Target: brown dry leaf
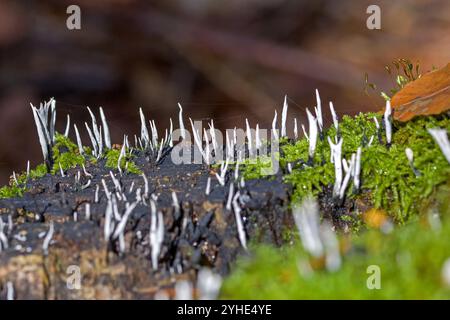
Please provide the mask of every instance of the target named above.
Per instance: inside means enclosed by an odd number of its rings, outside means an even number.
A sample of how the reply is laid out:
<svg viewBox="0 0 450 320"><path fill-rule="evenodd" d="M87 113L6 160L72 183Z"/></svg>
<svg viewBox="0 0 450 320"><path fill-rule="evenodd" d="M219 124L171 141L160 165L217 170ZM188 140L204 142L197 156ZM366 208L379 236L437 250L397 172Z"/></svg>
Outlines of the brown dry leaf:
<svg viewBox="0 0 450 320"><path fill-rule="evenodd" d="M450 62L446 67L428 73L416 80L407 84L404 88L394 95L391 100L391 105L393 109L393 116L395 120L403 121L407 121L418 115L428 115L439 114L450 109Z"/></svg>

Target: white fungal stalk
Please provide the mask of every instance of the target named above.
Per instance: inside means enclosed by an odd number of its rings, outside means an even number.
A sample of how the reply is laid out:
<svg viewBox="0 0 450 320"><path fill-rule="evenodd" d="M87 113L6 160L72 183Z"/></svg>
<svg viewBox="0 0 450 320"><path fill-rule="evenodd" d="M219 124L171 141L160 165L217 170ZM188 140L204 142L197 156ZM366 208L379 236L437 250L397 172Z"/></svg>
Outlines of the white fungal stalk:
<svg viewBox="0 0 450 320"><path fill-rule="evenodd" d="M307 140L308 141L309 141L309 137L307 133L304 125L302 123L301 125L304 136Z"/></svg>
<svg viewBox="0 0 450 320"><path fill-rule="evenodd" d="M388 146L390 146L392 138L392 126L391 117L392 111L390 101L386 101L386 107L384 115L384 121L386 133L386 142Z"/></svg>
<svg viewBox="0 0 450 320"><path fill-rule="evenodd" d="M95 116L89 107L87 107L89 113L91 117L92 123L93 137L91 137L91 141L93 138L97 147L97 157L101 156L103 152L103 145L102 130L102 126L98 127L97 122ZM88 127L87 123L86 126ZM90 131L89 129L88 132ZM91 133L90 136L92 135Z"/></svg>
<svg viewBox="0 0 450 320"><path fill-rule="evenodd" d="M164 224L163 217L161 212L156 213L156 203L152 200L150 201L151 213L151 222L149 238L150 242L151 252L151 261L153 270L157 270L158 266L158 258L161 250L161 246L163 241L164 235Z"/></svg>
<svg viewBox="0 0 450 320"><path fill-rule="evenodd" d="M0 218L0 253L3 249L7 249L9 247L8 238L7 238L5 233L4 232L4 226L5 226L3 221L1 217Z"/></svg>
<svg viewBox="0 0 450 320"><path fill-rule="evenodd" d="M227 172L229 161L228 163L228 158L226 161L221 163L220 171L220 175L216 173L217 174L215 174L218 180L220 185L224 186L225 184L225 176Z"/></svg>
<svg viewBox="0 0 450 320"><path fill-rule="evenodd" d="M351 160L347 170L346 169L346 174L344 178L343 182L339 191L339 199L343 200L342 199L344 198L346 189L354 171L355 160L356 158L355 154L352 154ZM344 162L345 158L343 161L343 165L344 163Z"/></svg>
<svg viewBox="0 0 450 320"><path fill-rule="evenodd" d="M330 223L324 222L320 227L320 236L323 244L325 248L326 254L325 258L327 270L331 272L337 271L340 267L342 263L340 252L339 242L334 231L333 231Z"/></svg>
<svg viewBox="0 0 450 320"><path fill-rule="evenodd" d="M179 280L175 285L175 300L192 300L192 292L193 290L191 282L187 280Z"/></svg>
<svg viewBox="0 0 450 320"><path fill-rule="evenodd" d="M102 107L99 108L103 129L104 141L106 148L110 149L112 148L110 134L109 127L107 123L105 115Z"/></svg>
<svg viewBox="0 0 450 320"><path fill-rule="evenodd" d="M354 168L354 177L353 183L356 191L358 191L360 188L360 181L361 163L361 158L362 148L360 147L358 147L356 154L356 156Z"/></svg>
<svg viewBox="0 0 450 320"><path fill-rule="evenodd" d="M206 195L208 196L210 193L211 183L211 179L212 178L208 177L206 185L205 194Z"/></svg>
<svg viewBox="0 0 450 320"><path fill-rule="evenodd" d="M241 213L240 215L241 209L238 203L238 200L240 196L240 192L238 191L234 196L232 201L234 213L235 213L235 217L237 228L239 240L242 246L246 251L247 249L246 236L245 231L242 220Z"/></svg>
<svg viewBox="0 0 450 320"><path fill-rule="evenodd" d="M113 209L112 200L110 199L108 199L105 213L104 230L104 239L107 243L109 241L112 231L114 227L114 224L112 220L113 213Z"/></svg>
<svg viewBox="0 0 450 320"><path fill-rule="evenodd" d="M42 104L41 102L39 109L35 107L30 103L32 110L36 126L38 133L39 140L44 159L47 163L47 166L51 166L51 149L55 140L55 127L56 115L55 100L52 98L51 100ZM50 123L48 117L49 107L51 110Z"/></svg>
<svg viewBox="0 0 450 320"><path fill-rule="evenodd" d="M444 129L434 128L432 129L428 129L428 131L433 138L439 146L447 161L450 163L450 143L448 138L447 131Z"/></svg>
<svg viewBox="0 0 450 320"><path fill-rule="evenodd" d="M64 136L67 137L68 137L70 129L70 116L71 115L67 114L67 118L66 127L64 132Z"/></svg>
<svg viewBox="0 0 450 320"><path fill-rule="evenodd" d="M297 120L298 119L294 118L294 139L297 140L298 140L298 125Z"/></svg>
<svg viewBox="0 0 450 320"><path fill-rule="evenodd" d="M146 149L149 145L150 141L148 130L146 124L146 122L145 117L143 113L142 108L139 108L140 119L141 123L141 134L140 138L144 143Z"/></svg>
<svg viewBox="0 0 450 320"><path fill-rule="evenodd" d="M255 148L256 150L260 150L262 146L262 143L260 135L260 130L259 125L257 122L255 133Z"/></svg>
<svg viewBox="0 0 450 320"><path fill-rule="evenodd" d="M317 121L319 128L320 131L322 131L323 127L323 121L322 114L321 101L318 89L317 88L315 92L316 94L316 106L315 108Z"/></svg>
<svg viewBox="0 0 450 320"><path fill-rule="evenodd" d="M330 111L332 115L333 124L336 130L336 132L338 132L339 126L338 118L336 113L332 102L330 100L329 105Z"/></svg>
<svg viewBox="0 0 450 320"><path fill-rule="evenodd" d="M54 233L54 225L53 221L50 221L49 229L44 239L42 247L44 254L44 255L48 255L48 249Z"/></svg>
<svg viewBox="0 0 450 320"><path fill-rule="evenodd" d="M283 107L282 111L282 115L281 132L281 137L286 137L287 135L286 124L288 108L287 97L287 95L285 95Z"/></svg>
<svg viewBox="0 0 450 320"><path fill-rule="evenodd" d="M14 300L14 287L12 282L10 281L8 281L6 285L7 289L6 300L10 301Z"/></svg>
<svg viewBox="0 0 450 320"><path fill-rule="evenodd" d="M277 141L279 138L276 124L277 122L277 112L275 109L274 119L273 117L272 126L272 135L275 141Z"/></svg>
<svg viewBox="0 0 450 320"><path fill-rule="evenodd" d="M199 300L212 300L217 299L221 287L222 281L222 277L218 274L214 273L211 269L207 268L203 268L198 272L197 284L197 288L199 292Z"/></svg>
<svg viewBox="0 0 450 320"><path fill-rule="evenodd" d="M250 157L253 155L253 144L251 130L249 123L247 118L245 119L246 125L246 134L248 149Z"/></svg>
<svg viewBox="0 0 450 320"><path fill-rule="evenodd" d="M191 125L194 138L194 141L203 158L208 165L208 159L203 149L202 144L202 140L198 131L195 127L191 118L189 118Z"/></svg>
<svg viewBox="0 0 450 320"><path fill-rule="evenodd" d="M328 137L328 141L330 145L330 149L333 157L333 161L335 168L335 181L333 190L333 194L336 198L339 194L339 193L342 182L343 175L342 170L342 148L343 140L341 137L336 145L331 141L330 137Z"/></svg>
<svg viewBox="0 0 450 320"><path fill-rule="evenodd" d="M84 153L84 152L81 139L78 129L75 123L74 126L74 127L76 135L77 143L80 155L83 155Z"/></svg>
<svg viewBox="0 0 450 320"><path fill-rule="evenodd" d="M232 183L230 183L229 191L228 195L228 199L226 204L226 208L227 210L231 210L231 207L234 194L234 184Z"/></svg>
<svg viewBox="0 0 450 320"><path fill-rule="evenodd" d="M316 147L318 133L317 120L311 113L308 109L306 109L309 125L309 158L311 162L314 157L314 155Z"/></svg>
<svg viewBox="0 0 450 320"><path fill-rule="evenodd" d="M294 206L293 211L294 219L299 232L302 244L305 250L313 256L315 257L319 257L323 256L324 252L324 248L320 237L319 214L319 210L317 202L310 196L303 201L301 205Z"/></svg>
<svg viewBox="0 0 450 320"><path fill-rule="evenodd" d="M119 237L119 235L123 234L129 217L137 205L138 204L137 202L133 202L130 206L127 202L125 212L121 218L119 223L116 228L112 236L113 241Z"/></svg>
<svg viewBox="0 0 450 320"><path fill-rule="evenodd" d="M180 103L178 103L179 111L179 120L180 134L183 140L186 139L185 126L184 127L183 116L183 111L182 107Z"/></svg>

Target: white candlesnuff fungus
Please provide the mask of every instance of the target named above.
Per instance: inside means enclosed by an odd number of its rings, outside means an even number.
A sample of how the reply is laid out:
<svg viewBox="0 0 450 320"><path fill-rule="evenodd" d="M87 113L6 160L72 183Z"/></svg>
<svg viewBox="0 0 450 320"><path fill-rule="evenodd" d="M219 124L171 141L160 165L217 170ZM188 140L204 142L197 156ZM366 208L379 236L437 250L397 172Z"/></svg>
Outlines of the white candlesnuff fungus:
<svg viewBox="0 0 450 320"><path fill-rule="evenodd" d="M336 145L331 141L330 137L328 137L328 141L330 145L330 149L333 156L333 161L335 168L335 181L333 191L333 196L337 197L339 194L340 189L342 182L343 175L342 170L342 148L343 140L341 137Z"/></svg>
<svg viewBox="0 0 450 320"><path fill-rule="evenodd" d="M307 133L304 125L302 123L301 125L304 136L307 140L308 141L309 141L309 137Z"/></svg>
<svg viewBox="0 0 450 320"><path fill-rule="evenodd" d="M55 100L52 98L49 102L41 103L39 109L35 107L30 103L32 110L36 126L38 133L39 140L44 159L46 163L48 169L50 169L52 165L52 155L51 153L54 141L55 141L55 127L56 115ZM49 108L51 108L50 123L48 118Z"/></svg>
<svg viewBox="0 0 450 320"><path fill-rule="evenodd" d="M85 206L85 218L86 220L90 220L91 215L90 204L91 203L86 203Z"/></svg>
<svg viewBox="0 0 450 320"><path fill-rule="evenodd" d="M139 108L140 119L141 123L141 134L140 138L144 143L145 148L147 148L148 147L150 143L150 139L148 131L144 114L142 110L142 108Z"/></svg>
<svg viewBox="0 0 450 320"><path fill-rule="evenodd" d="M193 290L191 282L187 280L179 280L175 285L175 300L192 300L192 292Z"/></svg>
<svg viewBox="0 0 450 320"><path fill-rule="evenodd" d="M277 112L275 109L274 119L273 117L272 126L272 136L273 136L275 141L277 141L279 139L278 132L276 127L277 119Z"/></svg>
<svg viewBox="0 0 450 320"><path fill-rule="evenodd" d="M8 281L6 285L7 290L6 299L6 300L10 301L14 300L14 287L12 282L10 281Z"/></svg>
<svg viewBox="0 0 450 320"><path fill-rule="evenodd" d="M87 171L84 164L82 164L82 167L84 175L88 177L93 177L92 174L91 174L88 172Z"/></svg>
<svg viewBox="0 0 450 320"><path fill-rule="evenodd" d="M206 195L208 196L210 193L211 179L212 178L208 177L206 185L205 194Z"/></svg>
<svg viewBox="0 0 450 320"><path fill-rule="evenodd" d="M164 237L164 225L163 216L160 211L156 212L156 203L152 200L150 201L151 213L151 220L149 238L151 250L151 261L153 270L158 270L158 260L161 249L162 244Z"/></svg>
<svg viewBox="0 0 450 320"><path fill-rule="evenodd" d="M70 129L70 116L71 115L67 114L67 118L66 127L64 132L64 136L67 137L68 137Z"/></svg>
<svg viewBox="0 0 450 320"><path fill-rule="evenodd" d="M2 218L0 216L0 252L4 249L8 249L9 246L8 239L6 236L6 235L4 232L4 228L5 226Z"/></svg>
<svg viewBox="0 0 450 320"><path fill-rule="evenodd" d="M50 221L49 229L44 239L42 247L45 256L46 255L48 254L48 249L54 233L54 225L53 221Z"/></svg>
<svg viewBox="0 0 450 320"><path fill-rule="evenodd" d="M262 142L260 136L260 130L258 122L256 126L255 137L255 149L258 150L260 150L262 145ZM255 151L257 152L259 151Z"/></svg>
<svg viewBox="0 0 450 320"><path fill-rule="evenodd" d="M172 197L172 205L174 208L176 214L179 214L181 210L178 198L176 192L172 191L171 195Z"/></svg>
<svg viewBox="0 0 450 320"><path fill-rule="evenodd" d="M110 149L112 148L110 134L109 127L107 123L105 115L102 107L99 108L103 129L104 141L106 148Z"/></svg>
<svg viewBox="0 0 450 320"><path fill-rule="evenodd" d="M235 213L235 217L237 228L239 240L243 248L247 250L246 237L245 230L243 225L242 218L240 213L241 209L238 203L238 199L240 195L240 194L239 190L234 196L232 201L234 213Z"/></svg>
<svg viewBox="0 0 450 320"><path fill-rule="evenodd" d="M392 111L390 103L390 101L386 101L386 107L384 115L384 121L386 133L386 140L387 146L390 146L391 145L392 135L392 121L391 117Z"/></svg>
<svg viewBox="0 0 450 320"><path fill-rule="evenodd" d="M447 131L444 129L432 128L434 129L428 129L428 131L433 138L439 146L447 161L450 163L450 143L448 138Z"/></svg>
<svg viewBox="0 0 450 320"><path fill-rule="evenodd" d="M251 156L253 155L253 144L251 130L249 123L247 118L245 119L246 125L246 132L247 144L250 157Z"/></svg>
<svg viewBox="0 0 450 320"><path fill-rule="evenodd" d="M234 184L232 183L230 183L229 191L227 200L226 207L227 210L231 210L231 207L234 194Z"/></svg>
<svg viewBox="0 0 450 320"><path fill-rule="evenodd" d="M105 213L104 228L104 239L106 242L109 241L112 231L114 227L114 222L112 221L113 211L112 205L112 201L109 197L108 199Z"/></svg>
<svg viewBox="0 0 450 320"><path fill-rule="evenodd" d="M282 112L281 132L281 137L286 137L287 135L286 125L288 108L287 97L287 95L285 95L283 107Z"/></svg>
<svg viewBox="0 0 450 320"><path fill-rule="evenodd" d="M203 149L202 144L202 139L198 131L195 127L193 122L191 118L189 118L193 134L195 144L200 152L203 159L205 159L205 163L207 159L207 158Z"/></svg>
<svg viewBox="0 0 450 320"><path fill-rule="evenodd" d="M354 181L353 181L356 192L357 191L360 189L360 181L361 163L361 158L362 148L360 147L358 147L355 160L354 171Z"/></svg>
<svg viewBox="0 0 450 320"><path fill-rule="evenodd" d="M355 154L352 154L352 156L346 172L346 174L342 183L341 187L339 191L339 199L343 199L345 195L345 192L351 177L352 177L354 170L354 168L356 156Z"/></svg>
<svg viewBox="0 0 450 320"><path fill-rule="evenodd" d="M75 133L76 133L77 144L79 151L80 155L83 155L84 153L83 147L82 144L80 135L78 130L76 124L74 124Z"/></svg>
<svg viewBox="0 0 450 320"><path fill-rule="evenodd" d="M60 171L60 173L61 177L65 177L65 175L63 169L61 165L61 163L58 163Z"/></svg>
<svg viewBox="0 0 450 320"><path fill-rule="evenodd" d="M89 138L90 136L91 143L93 147L93 150L92 150L94 158L95 157L99 157L100 154L99 151L98 147L97 142L88 124L85 121L85 126L88 132Z"/></svg>
<svg viewBox="0 0 450 320"><path fill-rule="evenodd" d="M136 202L134 202L131 204L126 203L126 207L125 212L121 218L119 223L116 228L112 236L113 241L114 240L118 238L124 231L129 217L137 205L138 203Z"/></svg>
<svg viewBox="0 0 450 320"><path fill-rule="evenodd" d="M317 120L311 113L307 108L306 110L309 123L309 161L313 161L315 151L316 147L318 133Z"/></svg>
<svg viewBox="0 0 450 320"><path fill-rule="evenodd" d="M202 268L198 274L197 283L197 287L199 294L199 300L212 300L217 299L221 286L222 282L222 278L219 274L215 273L209 268Z"/></svg>
<svg viewBox="0 0 450 320"><path fill-rule="evenodd" d="M321 101L318 89L316 89L316 109L315 107L317 121L319 128L320 131L322 131L323 127L323 121L322 114Z"/></svg>
<svg viewBox="0 0 450 320"><path fill-rule="evenodd" d="M98 203L99 201L99 193L100 187L97 183L94 196L94 203Z"/></svg>
<svg viewBox="0 0 450 320"><path fill-rule="evenodd" d="M307 197L309 198L304 199L301 205L295 205L293 208L293 213L295 222L299 232L302 244L305 250L314 257L319 257L323 256L324 252L324 248L320 238L319 211L318 205L316 201L311 197Z"/></svg>
<svg viewBox="0 0 450 320"><path fill-rule="evenodd" d="M331 272L337 271L340 267L342 262L340 253L340 249L339 242L334 231L333 231L330 223L324 222L320 227L320 237L325 248L326 253L325 257L327 270Z"/></svg>
<svg viewBox="0 0 450 320"><path fill-rule="evenodd" d="M87 188L91 185L92 180L90 178L87 183L81 186L81 190L83 190Z"/></svg>
<svg viewBox="0 0 450 320"><path fill-rule="evenodd" d="M339 124L338 118L336 113L332 102L330 100L329 105L330 111L332 116L333 124L336 130L338 132Z"/></svg>
<svg viewBox="0 0 450 320"><path fill-rule="evenodd" d="M298 138L298 125L297 120L298 119L294 118L294 139L297 140Z"/></svg>
<svg viewBox="0 0 450 320"><path fill-rule="evenodd" d="M182 107L180 103L178 103L179 111L179 120L180 134L183 139L186 139L185 128L183 120L183 111Z"/></svg>
<svg viewBox="0 0 450 320"><path fill-rule="evenodd" d="M414 163L414 157L413 150L409 148L405 148L405 154L408 160L408 162L412 170L417 177L420 176L420 172L415 168Z"/></svg>
<svg viewBox="0 0 450 320"><path fill-rule="evenodd" d="M97 125L97 122L95 116L89 107L87 107L89 113L91 117L92 123L93 137L94 137L98 150L97 148L98 155L97 153L98 158L103 152L103 142L102 131L102 127ZM87 124L86 125L88 128Z"/></svg>

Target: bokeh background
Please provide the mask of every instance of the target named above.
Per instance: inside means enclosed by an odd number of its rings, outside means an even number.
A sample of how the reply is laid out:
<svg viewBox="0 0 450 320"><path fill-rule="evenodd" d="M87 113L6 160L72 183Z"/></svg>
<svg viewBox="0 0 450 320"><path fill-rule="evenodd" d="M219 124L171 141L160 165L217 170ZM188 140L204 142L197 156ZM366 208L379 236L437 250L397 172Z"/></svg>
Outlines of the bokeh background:
<svg viewBox="0 0 450 320"><path fill-rule="evenodd" d="M181 102L187 114L196 119L214 118L217 126L222 129L243 126L246 116L253 125L270 126L274 108L281 109L284 93L289 95L290 115L305 123L305 108L315 104L314 89L319 88L324 104L331 99L340 115L380 109L384 103L378 92L393 87L392 80L383 67L396 58L407 58L420 63L423 72L450 62L450 0L363 1L301 0L158 0L154 1L128 0L29 1L25 0L0 0L0 184L6 184L12 171L24 171L28 158L34 166L43 160L29 103L36 104L51 97L57 99L58 129L64 131L66 113L80 126L89 119L85 106L105 108L114 142L120 142L122 135L139 133L138 107L142 107L148 118L154 118L161 130L169 125L169 117L177 118L177 102ZM81 30L72 32L66 28L66 7L74 3L82 7ZM366 9L371 3L381 6L382 30L367 30L366 25ZM364 91L364 75L379 87L368 95ZM88 143L87 134L83 131L83 142Z"/></svg>

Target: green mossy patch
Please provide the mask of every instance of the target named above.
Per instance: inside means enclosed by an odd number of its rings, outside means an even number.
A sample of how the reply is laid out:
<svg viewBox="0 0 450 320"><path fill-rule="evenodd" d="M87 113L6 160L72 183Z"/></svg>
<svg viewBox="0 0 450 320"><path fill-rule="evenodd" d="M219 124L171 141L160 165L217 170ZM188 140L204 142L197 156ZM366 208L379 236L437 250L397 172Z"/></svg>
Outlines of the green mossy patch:
<svg viewBox="0 0 450 320"><path fill-rule="evenodd" d="M74 143L67 137L56 132L55 143L52 149L53 153L53 166L51 172L52 174L56 174L60 171L60 167L65 170L79 166L85 164L85 158L79 152L77 145Z"/></svg>
<svg viewBox="0 0 450 320"><path fill-rule="evenodd" d="M443 267L450 257L449 243L450 239L450 219L447 218L441 226L433 229L428 225L417 223L400 227L389 234L385 234L378 230L370 230L358 236L340 238L341 247L346 247L341 268L334 272L328 271L324 268L313 270L310 257L299 244L277 248L266 245L260 245L251 249L251 258L240 258L230 277L226 279L222 288L221 298L228 299L450 299L450 288L443 278ZM369 289L366 283L373 284L374 271L369 270L369 266L379 267L381 289Z"/></svg>
<svg viewBox="0 0 450 320"><path fill-rule="evenodd" d="M344 116L339 123L339 133L343 139L342 154L343 158L349 159L359 146L363 145L361 161L361 171L362 189L361 194L355 195L352 186L348 186L346 197L354 198L363 196L370 199L372 207L385 209L398 223L405 223L413 216L419 213L423 203L438 186L450 180L450 167L439 147L426 129L436 127L445 128L450 132L450 119L445 115L438 117L422 117L406 123L394 123L394 131L392 141L392 145L388 148L385 143L385 136L383 131L380 143L373 118L377 116L378 122L382 122L381 115L373 113L361 113L354 117ZM318 140L312 166L307 166L309 140L303 138L294 143L286 142L280 143L280 167L285 168L288 162L293 165L293 171L284 175L285 181L293 185L294 191L292 198L296 203L309 195L317 196L327 187L333 186L334 180L334 166L330 161L330 148L327 137L334 141L336 134L336 128L332 127L323 131L324 138ZM244 166L243 170L245 178L265 178L259 172L263 165L268 165L263 161L255 161ZM405 153L407 146L414 151L414 166L420 172L420 176L416 177L408 162ZM372 136L372 144L367 146Z"/></svg>
<svg viewBox="0 0 450 320"><path fill-rule="evenodd" d="M142 172L132 160L133 156L129 153L126 153L126 156L121 159L120 166L122 170L133 174L142 174ZM106 152L105 158L106 156L106 162L105 166L109 168L117 168L119 158L120 154L120 150L115 149L111 149Z"/></svg>

